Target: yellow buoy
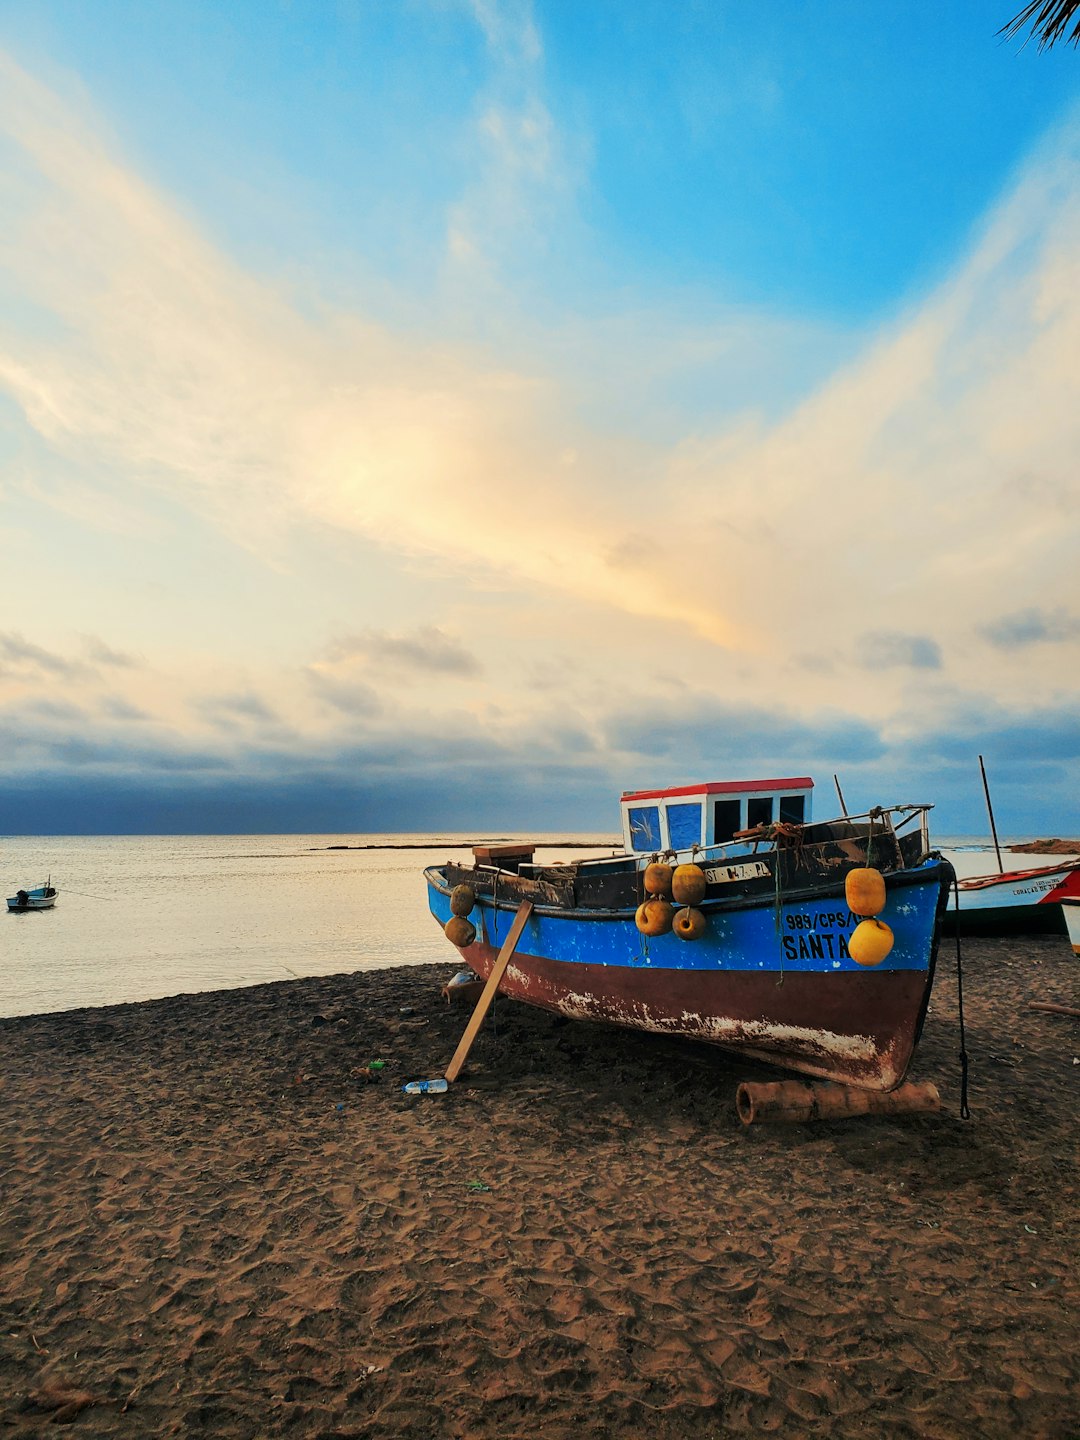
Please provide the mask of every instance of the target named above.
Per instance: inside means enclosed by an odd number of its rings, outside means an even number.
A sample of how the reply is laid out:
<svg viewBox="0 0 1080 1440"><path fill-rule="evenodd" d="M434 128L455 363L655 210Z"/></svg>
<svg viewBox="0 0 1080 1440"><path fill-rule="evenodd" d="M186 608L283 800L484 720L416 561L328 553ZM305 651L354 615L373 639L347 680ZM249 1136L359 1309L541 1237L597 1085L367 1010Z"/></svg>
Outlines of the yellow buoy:
<svg viewBox="0 0 1080 1440"><path fill-rule="evenodd" d="M471 887L465 884L459 884L452 889L450 897L450 907L453 915L459 917L468 916L476 902L475 893Z"/></svg>
<svg viewBox="0 0 1080 1440"><path fill-rule="evenodd" d="M674 932L680 939L689 941L699 939L704 932L706 924L705 917L699 909L687 907L678 910L674 916L673 925Z"/></svg>
<svg viewBox="0 0 1080 1440"><path fill-rule="evenodd" d="M476 937L476 930L474 925L468 920L463 917L454 915L444 925L444 932L451 943L460 948L466 948L474 942Z"/></svg>
<svg viewBox="0 0 1080 1440"><path fill-rule="evenodd" d="M646 901L638 907L635 917L635 924L642 934L651 937L666 934L671 928L674 909L665 899L657 897Z"/></svg>
<svg viewBox="0 0 1080 1440"><path fill-rule="evenodd" d="M856 915L863 917L877 916L886 905L886 891L884 879L880 871L873 868L859 868L848 872L845 881L845 895L849 909Z"/></svg>
<svg viewBox="0 0 1080 1440"><path fill-rule="evenodd" d="M646 867L643 878L644 888L647 894L654 896L670 897L671 893L673 869L670 865L658 862L653 862Z"/></svg>
<svg viewBox="0 0 1080 1440"><path fill-rule="evenodd" d="M848 942L848 949L852 959L862 966L873 967L881 963L893 949L894 937L892 929L884 922L872 918L862 920L853 932Z"/></svg>
<svg viewBox="0 0 1080 1440"><path fill-rule="evenodd" d="M698 904L705 896L707 884L703 870L698 865L690 863L676 866L672 878L672 896L678 904L691 906Z"/></svg>

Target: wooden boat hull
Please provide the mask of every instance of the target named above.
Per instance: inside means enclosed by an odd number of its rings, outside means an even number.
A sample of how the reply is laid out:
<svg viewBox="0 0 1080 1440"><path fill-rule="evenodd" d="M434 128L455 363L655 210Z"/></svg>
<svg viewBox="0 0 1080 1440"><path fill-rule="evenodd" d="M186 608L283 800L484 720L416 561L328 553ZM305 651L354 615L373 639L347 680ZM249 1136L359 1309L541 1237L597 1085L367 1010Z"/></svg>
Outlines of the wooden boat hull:
<svg viewBox="0 0 1080 1440"><path fill-rule="evenodd" d="M871 971L854 963L845 943L858 921L846 907L842 883L783 900L778 910L774 899L703 903L707 931L699 941L685 942L671 934L645 941L635 928L632 910L591 911L539 905L529 921L499 990L505 995L572 1018L595 1020L712 1043L734 1052L815 1077L875 1090L891 1090L902 1082L919 1037L931 990L938 939L953 873L948 864L932 860L917 868L887 876L887 905L880 917L893 928L896 942L888 958ZM459 954L483 977L489 973L513 914L514 904L483 898L472 913L478 939ZM438 866L426 871L431 912L443 924L449 916L449 888Z"/></svg>
<svg viewBox="0 0 1080 1440"><path fill-rule="evenodd" d="M1072 861L1055 865L959 880L959 918L951 905L946 919L945 933L966 935L977 936L1000 936L1014 934L1066 934L1066 924L1061 905L1066 896L1080 897L1080 863Z"/></svg>

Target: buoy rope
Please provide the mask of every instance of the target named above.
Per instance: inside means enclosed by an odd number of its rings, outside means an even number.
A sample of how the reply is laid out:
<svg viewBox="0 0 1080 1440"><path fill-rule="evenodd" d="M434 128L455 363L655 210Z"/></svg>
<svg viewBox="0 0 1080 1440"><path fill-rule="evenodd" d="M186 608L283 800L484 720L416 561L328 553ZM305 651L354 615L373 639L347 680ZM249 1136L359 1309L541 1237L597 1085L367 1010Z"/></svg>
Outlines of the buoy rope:
<svg viewBox="0 0 1080 1440"><path fill-rule="evenodd" d="M785 977L784 964L784 948L782 940L782 886L780 864L780 852L777 844L774 839L772 856L774 876L774 917L775 931L779 940L779 976L775 989L783 986Z"/></svg>
<svg viewBox="0 0 1080 1440"><path fill-rule="evenodd" d="M953 877L956 953L960 1042L961 1087L960 1110L961 1119L970 1120L970 1110L968 1100L968 1082L969 1058L966 1049L963 1004L963 985L960 928L960 909L958 880L954 870Z"/></svg>
<svg viewBox="0 0 1080 1440"><path fill-rule="evenodd" d="M113 902L121 898L116 896L105 897L76 891L67 886L63 886L63 893L69 895L76 895L82 898L91 898L104 901Z"/></svg>
<svg viewBox="0 0 1080 1440"><path fill-rule="evenodd" d="M645 887L645 867L636 869L634 896L638 909L646 903L647 893ZM640 961L649 964L648 936L642 931L638 931L641 937L641 950L636 954L630 956L631 964ZM658 851L650 857L650 863L657 863L659 859Z"/></svg>

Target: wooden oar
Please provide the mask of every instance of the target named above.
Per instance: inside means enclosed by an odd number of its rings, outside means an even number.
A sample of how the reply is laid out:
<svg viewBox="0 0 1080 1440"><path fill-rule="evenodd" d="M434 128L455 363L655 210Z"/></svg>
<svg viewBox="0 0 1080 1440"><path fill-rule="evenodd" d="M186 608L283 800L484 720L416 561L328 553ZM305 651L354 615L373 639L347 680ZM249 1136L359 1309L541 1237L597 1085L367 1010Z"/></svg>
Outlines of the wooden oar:
<svg viewBox="0 0 1080 1440"><path fill-rule="evenodd" d="M526 900L519 905L516 915L460 1042L445 1073L446 1081L451 1082L456 1081L473 1044L533 908L532 902Z"/></svg>

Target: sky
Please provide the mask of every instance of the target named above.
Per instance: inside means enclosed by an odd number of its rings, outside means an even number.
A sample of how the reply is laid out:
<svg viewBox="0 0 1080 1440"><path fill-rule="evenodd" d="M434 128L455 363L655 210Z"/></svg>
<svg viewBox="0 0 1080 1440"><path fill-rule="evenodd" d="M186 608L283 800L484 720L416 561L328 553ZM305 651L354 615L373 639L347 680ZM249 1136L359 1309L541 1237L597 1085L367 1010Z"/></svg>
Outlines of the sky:
<svg viewBox="0 0 1080 1440"><path fill-rule="evenodd" d="M1080 54L1000 39L1010 3L674 0L0 0L0 834L615 831L621 790L773 775L815 776L818 819L835 813L834 774L852 811L886 803L933 803L938 834L987 832L978 756L984 757L1001 833L1075 836L1080 821Z"/></svg>

